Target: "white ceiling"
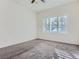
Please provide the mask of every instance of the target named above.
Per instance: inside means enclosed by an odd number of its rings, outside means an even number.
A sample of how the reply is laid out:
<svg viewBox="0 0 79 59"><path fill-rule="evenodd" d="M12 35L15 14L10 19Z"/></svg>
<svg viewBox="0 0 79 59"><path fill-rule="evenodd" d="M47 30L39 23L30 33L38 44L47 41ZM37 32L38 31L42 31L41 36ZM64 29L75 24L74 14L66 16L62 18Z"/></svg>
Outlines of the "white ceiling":
<svg viewBox="0 0 79 59"><path fill-rule="evenodd" d="M46 3L43 3L39 0L35 0L39 2L37 3L31 4L31 1L33 0L15 0L16 3L17 1L17 3L26 7L36 12L44 10L49 8L53 8L57 6L59 6L65 4L71 3L76 1L78 0L46 0Z"/></svg>

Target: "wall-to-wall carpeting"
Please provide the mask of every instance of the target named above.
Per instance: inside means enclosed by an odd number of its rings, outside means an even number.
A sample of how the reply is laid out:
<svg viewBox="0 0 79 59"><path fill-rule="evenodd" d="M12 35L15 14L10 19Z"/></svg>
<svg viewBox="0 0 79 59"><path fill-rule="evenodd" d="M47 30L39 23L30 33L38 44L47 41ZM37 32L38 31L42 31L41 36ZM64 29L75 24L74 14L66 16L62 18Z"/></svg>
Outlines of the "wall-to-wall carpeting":
<svg viewBox="0 0 79 59"><path fill-rule="evenodd" d="M57 42L49 41L38 39L39 40L34 40L22 43L16 45L3 48L0 49L0 59L79 59L79 46L77 45L68 44L62 43Z"/></svg>

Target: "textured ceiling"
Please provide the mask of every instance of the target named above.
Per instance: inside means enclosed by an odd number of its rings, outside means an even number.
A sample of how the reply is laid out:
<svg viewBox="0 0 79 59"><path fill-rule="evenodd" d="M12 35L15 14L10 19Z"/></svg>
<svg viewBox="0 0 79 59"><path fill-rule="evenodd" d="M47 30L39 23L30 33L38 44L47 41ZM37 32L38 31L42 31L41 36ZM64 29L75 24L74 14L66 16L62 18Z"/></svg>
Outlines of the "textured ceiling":
<svg viewBox="0 0 79 59"><path fill-rule="evenodd" d="M43 3L39 0L35 0L39 2L34 2L36 3L32 4L31 3L32 0L13 0L19 4L24 6L32 10L33 11L37 12L50 8L54 8L54 7L66 4L71 3L76 1L78 0L47 0L45 1L47 2Z"/></svg>

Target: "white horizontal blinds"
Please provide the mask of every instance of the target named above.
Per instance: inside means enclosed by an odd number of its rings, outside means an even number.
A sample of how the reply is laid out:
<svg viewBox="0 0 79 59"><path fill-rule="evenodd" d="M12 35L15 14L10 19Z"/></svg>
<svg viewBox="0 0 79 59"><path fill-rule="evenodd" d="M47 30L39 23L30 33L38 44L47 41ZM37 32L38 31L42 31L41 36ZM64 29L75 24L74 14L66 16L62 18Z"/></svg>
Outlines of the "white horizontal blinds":
<svg viewBox="0 0 79 59"><path fill-rule="evenodd" d="M57 32L57 17L53 17L51 18L50 19L50 32Z"/></svg>

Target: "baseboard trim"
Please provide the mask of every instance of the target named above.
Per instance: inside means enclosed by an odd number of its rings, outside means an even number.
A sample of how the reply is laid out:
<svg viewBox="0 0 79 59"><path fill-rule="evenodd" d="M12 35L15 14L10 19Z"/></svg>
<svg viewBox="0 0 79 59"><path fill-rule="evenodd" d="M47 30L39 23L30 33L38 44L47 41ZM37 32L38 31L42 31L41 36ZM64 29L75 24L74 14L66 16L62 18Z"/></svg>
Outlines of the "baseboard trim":
<svg viewBox="0 0 79 59"><path fill-rule="evenodd" d="M55 41L49 40L47 39L37 38L34 40L42 40L52 42L60 43L65 44L72 45L79 46L78 44L67 43L63 42Z"/></svg>

